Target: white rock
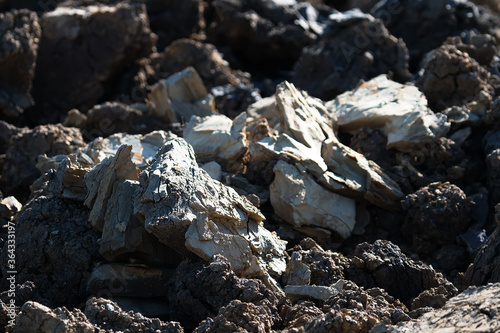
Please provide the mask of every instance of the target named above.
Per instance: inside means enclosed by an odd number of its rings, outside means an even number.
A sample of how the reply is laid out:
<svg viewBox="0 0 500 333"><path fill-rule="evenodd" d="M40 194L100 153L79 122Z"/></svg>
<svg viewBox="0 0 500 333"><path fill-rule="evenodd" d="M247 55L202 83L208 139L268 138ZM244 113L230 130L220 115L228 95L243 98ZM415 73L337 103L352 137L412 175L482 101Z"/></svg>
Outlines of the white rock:
<svg viewBox="0 0 500 333"><path fill-rule="evenodd" d="M295 227L310 226L318 226L335 232L343 238L347 238L350 236L355 224L355 216L356 212L355 201L331 192L316 183L312 177L306 173L301 173L298 168L283 161L279 161L274 168L275 178L270 187L270 200L276 214Z"/></svg>
<svg viewBox="0 0 500 333"><path fill-rule="evenodd" d="M386 75L381 75L371 80L365 82L355 89L340 95L335 99L326 103L327 109L338 118L340 129L350 131L363 127L374 128L380 128L388 138L387 148L394 148L405 152L410 151L413 146L433 138L445 135L449 129L450 125L445 115L433 113L428 107L426 97L414 86L408 84L404 85L388 79Z"/></svg>

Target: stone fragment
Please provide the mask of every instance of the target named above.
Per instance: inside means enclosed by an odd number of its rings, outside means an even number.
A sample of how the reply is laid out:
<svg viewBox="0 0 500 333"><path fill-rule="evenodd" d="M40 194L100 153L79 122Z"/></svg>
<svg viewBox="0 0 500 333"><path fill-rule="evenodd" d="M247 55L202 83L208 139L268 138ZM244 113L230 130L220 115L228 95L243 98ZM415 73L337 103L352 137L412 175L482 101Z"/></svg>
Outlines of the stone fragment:
<svg viewBox="0 0 500 333"><path fill-rule="evenodd" d="M395 80L404 82L409 79L408 62L408 51L404 42L390 34L381 20L375 19L370 15L362 13L358 10L343 13L331 14L326 32L311 45L303 48L299 61L295 64L293 82L302 89L307 91L311 95L326 100L331 100L339 94L355 88L361 80L369 80L381 74L391 72Z"/></svg>
<svg viewBox="0 0 500 333"><path fill-rule="evenodd" d="M216 161L229 172L235 172L242 171L244 167L244 163L247 157L248 145L246 135L246 123L247 117L244 112L233 120L223 115L219 114L201 118L194 115L184 129L183 138L194 148L198 162L205 163L211 161Z"/></svg>
<svg viewBox="0 0 500 333"><path fill-rule="evenodd" d="M286 269L283 254L286 243L264 228L261 223L264 217L257 208L245 198L240 196L232 189L214 180L197 165L193 149L182 139L169 139L158 152L153 162L140 175L140 192L135 201L134 213L143 221L146 230L154 235L162 242L182 253L188 255L189 251L206 260L211 260L215 254L221 254L227 258L236 272L245 276L261 276L276 292L280 290L269 275L278 276Z"/></svg>
<svg viewBox="0 0 500 333"><path fill-rule="evenodd" d="M371 80L363 83L352 91L344 93L326 104L328 108L338 119L338 124L342 130L351 131L364 127L373 128L380 128L387 137L387 148L393 148L403 151L409 151L415 145L446 134L450 126L445 116L433 113L427 106L426 97L414 86L401 84L388 79L386 75L381 75Z"/></svg>
<svg viewBox="0 0 500 333"><path fill-rule="evenodd" d="M172 75L166 79L159 82L152 88L151 92L148 96L150 106L155 116L167 122L172 123L177 122L179 117L185 120L189 119L193 116L208 116L214 114L214 108L213 97L209 95L204 84L195 69L191 67L187 67L182 71Z"/></svg>
<svg viewBox="0 0 500 333"><path fill-rule="evenodd" d="M99 5L68 7L59 7L52 11L46 12L40 19L43 35L40 43L33 94L44 118L48 120L58 120L59 114L63 114L75 107L82 111L88 110L100 100L106 93L110 93L110 80L114 79L125 66L129 66L136 60L153 52L156 36L150 31L145 5L134 3L119 3L113 6ZM50 115L46 110L50 110Z"/></svg>
<svg viewBox="0 0 500 333"><path fill-rule="evenodd" d="M288 297L293 299L306 297L320 300L324 301L328 300L332 296L338 294L342 289L344 282L340 279L336 284L329 286L303 285L287 285L285 288L285 292Z"/></svg>
<svg viewBox="0 0 500 333"><path fill-rule="evenodd" d="M217 162L213 161L207 163L202 166L202 169L206 171L214 180L216 180L220 181L221 179L221 167Z"/></svg>
<svg viewBox="0 0 500 333"><path fill-rule="evenodd" d="M18 116L27 108L34 104L31 94L32 82L34 76L37 57L38 47L41 35L41 31L37 14L23 8L23 10L13 10L9 12L4 12L0 14L0 20L2 23L0 30L0 71L2 74L0 77L0 115L10 118L14 118Z"/></svg>
<svg viewBox="0 0 500 333"><path fill-rule="evenodd" d="M23 129L18 131L11 138L8 149L6 153L5 162L0 181L0 187L3 193L7 195L13 194L22 201L27 199L29 192L29 186L41 175L36 166L37 160L39 155L45 154L50 157L57 155L69 154L75 152L78 148L83 146L83 139L80 130L73 128L68 128L56 123L56 125L44 125L38 126L32 129Z"/></svg>
<svg viewBox="0 0 500 333"><path fill-rule="evenodd" d="M343 238L347 238L350 236L355 224L355 217L356 209L354 200L330 192L317 184L311 176L306 173L303 173L296 167L283 161L278 161L274 169L275 175L275 179L270 188L270 199L276 214L295 227L310 226L320 227L335 232Z"/></svg>

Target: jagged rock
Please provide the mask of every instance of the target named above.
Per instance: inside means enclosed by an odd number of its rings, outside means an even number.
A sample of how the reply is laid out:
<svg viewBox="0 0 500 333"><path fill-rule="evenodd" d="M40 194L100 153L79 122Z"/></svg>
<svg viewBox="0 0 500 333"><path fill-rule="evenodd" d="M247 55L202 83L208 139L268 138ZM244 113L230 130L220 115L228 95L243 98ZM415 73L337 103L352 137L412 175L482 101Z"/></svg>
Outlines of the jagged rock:
<svg viewBox="0 0 500 333"><path fill-rule="evenodd" d="M417 81L417 86L423 91L429 102L430 107L435 111L440 111L452 106L456 106L467 105L471 112L476 114L482 118L491 104L495 89L493 85L498 86L498 83L494 83L490 73L467 53L461 51L454 45L446 45L446 44L428 53L423 60L423 72Z"/></svg>
<svg viewBox="0 0 500 333"><path fill-rule="evenodd" d="M83 140L80 130L73 128L67 128L59 124L54 125L44 125L36 127L33 129L23 129L16 133L11 139L9 143L9 147L6 153L5 163L0 181L0 187L5 195L14 194L23 202L27 199L29 192L29 187L32 183L40 174L36 167L38 156L44 154L51 156L73 153L79 147L83 146Z"/></svg>
<svg viewBox="0 0 500 333"><path fill-rule="evenodd" d="M391 72L396 80L403 81L409 79L408 64L408 51L403 41L392 36L381 21L359 11L359 10L331 15L327 31L313 45L305 47L298 62L296 63L293 81L297 86L314 96L325 100L329 100L344 92L355 88L360 80L368 80L378 75Z"/></svg>
<svg viewBox="0 0 500 333"><path fill-rule="evenodd" d="M53 11L47 12L40 19L43 35L40 43L33 94L39 107L44 110L50 110L50 114L43 112L43 116L50 120L58 120L58 112L66 112L75 107L81 110L88 110L106 94L110 92L108 84L124 67L129 65L139 58L153 52L156 37L150 30L144 4L126 3L119 3L113 6L95 5L74 8L59 7Z"/></svg>
<svg viewBox="0 0 500 333"><path fill-rule="evenodd" d="M289 223L298 228L306 226L322 228L336 233L343 238L347 238L350 236L355 224L355 220L356 208L354 200L330 192L317 184L311 176L302 172L296 167L283 161L279 161L274 168L275 175L275 179L270 188L270 200L276 214Z"/></svg>
<svg viewBox="0 0 500 333"><path fill-rule="evenodd" d="M233 300L226 306L220 310L218 315L214 318L209 318L200 323L200 325L193 331L197 333L206 332L235 332L239 331L246 332L270 332L275 320L268 309L246 302L242 302L239 300Z"/></svg>
<svg viewBox="0 0 500 333"><path fill-rule="evenodd" d="M69 200L41 196L32 200L22 208L16 226L16 269L18 273L15 280L18 284L16 295L16 304L22 304L28 300L35 300L49 306L77 306L85 297L85 290L93 265L99 258L97 240L100 236L90 226L87 221L89 212L82 205ZM32 296L23 296L18 287L26 281L33 281ZM3 276L7 276L7 252L2 252L1 257ZM0 286L1 290L8 290L5 286L5 278Z"/></svg>
<svg viewBox="0 0 500 333"><path fill-rule="evenodd" d="M403 151L409 151L414 146L431 139L445 135L450 125L445 117L439 114L434 114L427 106L426 97L414 86L401 84L388 79L386 75L381 75L371 80L363 83L354 90L343 94L326 104L328 108L337 118L341 130L350 131L356 130L362 127L375 128L380 128L387 137L387 149L393 148Z"/></svg>
<svg viewBox="0 0 500 333"><path fill-rule="evenodd" d="M204 170L214 179L220 181L222 175L221 166L216 162L214 160L203 165L202 168Z"/></svg>
<svg viewBox="0 0 500 333"><path fill-rule="evenodd" d="M8 149L11 138L21 130L15 126L8 123L2 120L0 120L0 154L5 154L5 153ZM1 172L2 168L0 168Z"/></svg>
<svg viewBox="0 0 500 333"><path fill-rule="evenodd" d="M19 116L24 110L34 104L31 94L32 82L34 76L39 40L41 36L41 30L36 13L26 10L14 10L0 14L0 20L2 23L0 30L0 48L1 52L0 61L0 71L2 74L0 78L0 115L5 117L12 118Z"/></svg>
<svg viewBox="0 0 500 333"><path fill-rule="evenodd" d="M430 0L418 1L404 0L396 2L389 0L383 0L373 7L371 11L375 17L379 17L384 23L389 31L396 36L403 39L409 49L412 71L416 69L425 53L440 46L448 36L457 36L467 30L476 30L482 33L491 33L498 25L498 20L469 1L453 0L442 0L438 1Z"/></svg>
<svg viewBox="0 0 500 333"><path fill-rule="evenodd" d="M215 109L219 111L219 113L223 114L233 119L248 109L249 106L261 99L260 91L251 84L247 85L240 83L236 85L227 84L227 85L213 87L210 92L214 97L215 105Z"/></svg>
<svg viewBox="0 0 500 333"><path fill-rule="evenodd" d="M273 320L278 320L277 313L278 299L260 280L254 279L239 278L231 268L230 264L224 257L216 255L209 265L203 265L199 263L189 263L185 261L178 266L172 279L173 286L169 299L172 309L171 315L179 320L187 330L195 328L200 322L208 317L215 317L221 308L227 305L233 300L251 303L272 313Z"/></svg>
<svg viewBox="0 0 500 333"><path fill-rule="evenodd" d="M423 263L414 261L402 253L399 247L388 241L378 240L372 244L366 243L362 243L357 246L355 252L356 257L363 261L354 263L357 267L362 269L372 276L377 286L385 289L390 295L399 299L404 302L408 302L414 297L418 296L422 291L437 287L442 285L445 289L449 291L448 297L456 295L457 289L440 274L435 272L433 268ZM361 277L351 273L349 277L356 283Z"/></svg>
<svg viewBox="0 0 500 333"><path fill-rule="evenodd" d="M172 250L166 246L158 242L156 238L147 232L139 219L134 216L134 200L140 193L139 182L139 170L131 159L132 145L124 145L119 148L114 157L108 157L88 172L85 176L85 182L87 193L84 204L91 209L89 221L93 227L102 232L99 253L108 260L113 260L125 255L140 258L150 263L163 264L169 264L175 261L175 256L172 256Z"/></svg>
<svg viewBox="0 0 500 333"><path fill-rule="evenodd" d="M247 158L248 146L246 135L246 123L247 117L244 112L233 120L223 115L214 115L202 118L193 116L184 129L183 137L193 148L196 154L197 161L204 163L211 161L216 161L229 172L237 172L243 170L243 165Z"/></svg>
<svg viewBox="0 0 500 333"><path fill-rule="evenodd" d="M448 37L444 44L448 44L456 46L458 50L468 54L478 62L481 66L487 66L491 63L497 52L496 44L496 40L494 36L489 34L479 34L474 31L470 31L455 37Z"/></svg>
<svg viewBox="0 0 500 333"><path fill-rule="evenodd" d="M132 160L139 169L143 169L151 162L159 148L165 143L167 139L176 136L172 134L162 131L156 131L143 135L131 135L120 133L112 135L107 138L97 138L78 151L92 158L93 161L96 165L108 157L114 157L119 149L122 145L132 145Z"/></svg>
<svg viewBox="0 0 500 333"><path fill-rule="evenodd" d="M125 312L114 302L100 298L92 298L87 301L84 313L77 309L70 311L65 307L57 308L53 310L45 306L35 302L28 302L24 304L17 318L13 332L17 333L30 332L37 332L46 333L59 331L64 332L86 333L101 332L111 332L124 331L133 333L146 332L151 333L156 332L179 333L184 332L181 326L176 322L171 322L165 323L156 318L152 319L145 317L139 313L129 312Z"/></svg>
<svg viewBox="0 0 500 333"><path fill-rule="evenodd" d="M185 119L183 120L191 119L192 116L208 116L214 113L214 108L213 97L209 95L199 75L193 67L187 67L187 68L169 77L153 86L151 92L148 96L149 100L149 104L152 109L155 116L170 123L177 122L178 117Z"/></svg>
<svg viewBox="0 0 500 333"><path fill-rule="evenodd" d="M471 213L473 205L472 199L467 197L463 191L455 185L448 183L432 183L412 194L408 195L404 203L406 214L405 220L402 226L402 232L408 239L414 251L425 256L429 256L440 247L451 244L456 243L456 237L466 231L471 223Z"/></svg>
<svg viewBox="0 0 500 333"><path fill-rule="evenodd" d="M500 330L499 312L498 305L500 304L499 299L500 284L497 283L482 287L471 287L466 290L457 296L449 300L444 307L427 313L420 317L418 321L409 321L403 325L380 327L373 331L378 333L401 332L433 332L456 331L466 331L472 329L484 332L495 332Z"/></svg>
<svg viewBox="0 0 500 333"><path fill-rule="evenodd" d="M245 1L218 0L213 2L214 10L214 20L207 28L208 39L219 45L228 45L241 62L276 70L273 66L280 68L290 68L298 58L303 47L312 43L323 32L324 22L332 11L324 9L320 10L314 8L306 2L299 3L295 1L288 1L284 2L259 0Z"/></svg>
<svg viewBox="0 0 500 333"><path fill-rule="evenodd" d="M37 332L46 333L58 331L66 331L82 333L90 333L95 331L93 325L89 322L84 314L78 309L70 311L65 307L57 308L53 310L48 307L36 302L29 301L23 305L19 314L16 319L16 324L14 328L14 332Z"/></svg>
<svg viewBox="0 0 500 333"><path fill-rule="evenodd" d="M134 212L144 225L147 231L153 234L162 242L184 254L191 252L208 261L216 254L221 254L227 258L236 272L248 276L261 276L276 292L280 290L269 275L278 276L285 270L284 253L285 243L263 227L261 223L264 217L257 208L245 198L240 196L232 189L214 180L197 165L193 149L182 139L173 138L167 141L157 154L154 161L140 174L140 192L135 201Z"/></svg>
<svg viewBox="0 0 500 333"><path fill-rule="evenodd" d="M0 200L0 219L4 219L8 221L12 221L12 220L17 213L22 210L22 205L15 197L11 196L10 197L2 198Z"/></svg>

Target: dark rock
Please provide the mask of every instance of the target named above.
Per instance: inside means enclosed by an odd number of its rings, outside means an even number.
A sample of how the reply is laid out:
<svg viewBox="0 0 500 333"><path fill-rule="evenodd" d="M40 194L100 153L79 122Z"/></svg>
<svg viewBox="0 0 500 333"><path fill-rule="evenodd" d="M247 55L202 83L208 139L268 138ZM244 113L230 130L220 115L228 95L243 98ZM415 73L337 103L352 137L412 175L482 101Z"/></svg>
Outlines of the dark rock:
<svg viewBox="0 0 500 333"><path fill-rule="evenodd" d="M320 310L313 302L309 301L299 301L293 305L285 304L280 310L280 315L282 319L282 324L285 328L289 330L295 328L299 328L303 327L306 323L312 319L317 317L323 315L323 311Z"/></svg>
<svg viewBox="0 0 500 333"><path fill-rule="evenodd" d="M484 10L479 8L470 1L450 0L424 0L420 1L404 0L397 1L391 0L383 0L371 9L371 13L382 20L390 32L396 36L403 39L409 49L412 69L415 70L425 53L440 46L448 36L458 36L462 31L476 30L482 33L490 33L498 24L498 20Z"/></svg>
<svg viewBox="0 0 500 333"><path fill-rule="evenodd" d="M495 77L491 77L490 73L467 53L460 51L455 45L444 45L427 54L423 61L423 72L417 81L417 85L423 92L427 98L430 106L434 111L439 111L452 106L458 106L467 104L472 111L480 116L484 115L487 109L491 106L492 98L491 96L494 92L494 86L499 85L494 80L499 81Z"/></svg>
<svg viewBox="0 0 500 333"><path fill-rule="evenodd" d="M87 110L97 103L105 94L110 93L110 86L115 78L126 66L130 66L137 59L148 55L154 50L155 36L149 29L145 6L140 4L120 3L115 6L94 6L74 8L61 7L51 12L46 13L40 18L43 34L40 45L33 94L41 113L34 115L45 120L53 121L60 119L58 112L64 114L72 108Z"/></svg>
<svg viewBox="0 0 500 333"><path fill-rule="evenodd" d="M245 84L249 84L249 74L239 71L231 69L228 63L219 52L214 45L187 39L181 39L175 41L167 47L160 53L154 53L139 62L140 67L139 71L134 78L135 89L137 90L135 94L139 95L139 89L146 90L151 85L174 74L183 70L187 67L192 66L199 75L208 89L216 86Z"/></svg>
<svg viewBox="0 0 500 333"><path fill-rule="evenodd" d="M218 315L214 318L209 318L200 323L200 325L193 331L197 333L206 332L252 332L256 333L261 332L270 332L272 327L275 323L275 318L267 307L260 307L252 303L244 302L237 300L233 300L226 306L220 310Z"/></svg>
<svg viewBox="0 0 500 333"><path fill-rule="evenodd" d="M232 119L236 117L246 110L253 103L261 99L259 90L250 85L239 84L234 86L235 85L227 85L214 87L211 89L211 93L214 97L215 101L215 109Z"/></svg>
<svg viewBox="0 0 500 333"><path fill-rule="evenodd" d="M0 77L0 117L5 118L14 118L18 116L27 108L34 104L31 94L32 82L34 76L37 57L38 46L41 35L41 31L36 13L26 10L12 10L12 11L0 14L0 71L2 74Z"/></svg>
<svg viewBox="0 0 500 333"><path fill-rule="evenodd" d="M168 129L167 125L162 121L140 110L123 103L117 102L107 102L95 106L87 112L85 122L79 126L82 130L82 134L86 141L90 141L98 137L106 137L116 133L139 134L146 134L156 130L164 130Z"/></svg>
<svg viewBox="0 0 500 333"><path fill-rule="evenodd" d="M97 240L99 236L88 223L88 210L79 204L56 198L49 198L41 196L31 201L24 207L16 224L16 269L18 273L16 279L18 285L31 280L34 284L33 291L28 299L18 299L16 304L21 304L33 298L49 306L76 306L85 299L87 281L93 265L99 259ZM6 251L1 256L1 262L6 263L7 258ZM6 277L7 265L2 264L2 272ZM1 286L1 290L5 290L5 278ZM20 297L21 293L15 295Z"/></svg>
<svg viewBox="0 0 500 333"><path fill-rule="evenodd" d="M248 307L252 311L263 308L272 323L278 320L277 309L278 298L259 280L253 279L239 278L232 270L227 260L221 256L217 256L210 264L204 267L200 264L190 264L184 262L177 268L172 280L174 284L169 301L172 307L173 317L180 321L186 329L192 329L208 316L215 317L220 310L219 315L228 311L224 306L228 305L229 309L234 308ZM229 304L233 299L239 305ZM214 325L210 322L209 326Z"/></svg>
<svg viewBox="0 0 500 333"><path fill-rule="evenodd" d="M363 262L356 265L374 278L373 279L378 287L385 289L390 295L399 299L404 302L409 302L412 298L417 296L423 291L440 285L449 286L452 290L454 287L440 274L436 273L432 267L420 262L415 261L407 257L401 251L399 247L388 241L378 240L372 244L362 243L356 247L355 254ZM347 276L355 282L361 278L354 275L355 270Z"/></svg>
<svg viewBox="0 0 500 333"><path fill-rule="evenodd" d="M13 332L17 333L32 332L48 333L53 332L119 332L117 331L135 333L144 332L151 333L155 332L176 333L180 333L184 332L182 327L176 322L171 322L165 323L156 318L151 319L143 316L141 313L127 312L123 311L115 302L101 298L92 298L87 301L85 308L85 313L78 309L70 311L65 307L60 307L53 310L36 302L28 302L24 304L17 318Z"/></svg>
<svg viewBox="0 0 500 333"><path fill-rule="evenodd" d="M419 190L412 194L408 195L404 203L406 214L405 220L402 226L402 232L411 244L412 249L420 255L429 256L439 247L451 244L456 244L456 237L466 231L471 222L471 213L474 203L460 188L447 182L448 183L433 183Z"/></svg>
<svg viewBox="0 0 500 333"><path fill-rule="evenodd" d="M159 36L157 44L158 49L162 50L176 40L182 38L188 38L192 35L201 32L205 24L203 16L205 4L200 0L172 0L168 1L158 0L147 0L146 5L152 31Z"/></svg>
<svg viewBox="0 0 500 333"><path fill-rule="evenodd" d="M468 267L462 282L465 286L474 285L478 286L490 283L500 282L500 258L497 254L500 253L500 207L498 204L495 208L496 212L495 218L497 223L497 228L488 238L486 242L477 254L472 264Z"/></svg>
<svg viewBox="0 0 500 333"><path fill-rule="evenodd" d="M258 0L245 1L237 0L215 0L213 4L213 21L207 28L207 34L210 41L218 45L228 45L241 63L258 71L265 73L264 69L269 69L268 73L275 73L280 70L289 70L298 58L303 47L310 44L322 33L324 21L331 11L327 9L317 10L307 3L293 3L289 4L272 1Z"/></svg>
<svg viewBox="0 0 500 333"><path fill-rule="evenodd" d="M21 202L25 202L29 195L29 186L40 176L40 172L36 167L37 160L39 155L47 154L47 156L64 155L72 153L77 148L83 146L84 142L81 133L78 129L65 127L60 124L54 125L44 125L36 127L33 129L21 129L11 138L5 159L5 163L0 181L0 186L4 194L16 196Z"/></svg>
<svg viewBox="0 0 500 333"><path fill-rule="evenodd" d="M473 31L469 31L464 33L459 36L453 37L448 37L444 44L447 45L455 45L457 49L468 54L477 61L480 65L484 66L488 66L492 61L497 52L496 44L496 40L494 36L486 34L478 34Z"/></svg>
<svg viewBox="0 0 500 333"><path fill-rule="evenodd" d="M381 21L367 14L336 14L334 19L329 23L328 30L313 44L304 48L300 58L296 64L293 82L299 87L314 96L326 100L333 99L339 94L356 87L360 80L368 80L384 73L390 73L393 79L400 81L405 81L409 79L408 64L408 51L403 41L396 38L390 34Z"/></svg>

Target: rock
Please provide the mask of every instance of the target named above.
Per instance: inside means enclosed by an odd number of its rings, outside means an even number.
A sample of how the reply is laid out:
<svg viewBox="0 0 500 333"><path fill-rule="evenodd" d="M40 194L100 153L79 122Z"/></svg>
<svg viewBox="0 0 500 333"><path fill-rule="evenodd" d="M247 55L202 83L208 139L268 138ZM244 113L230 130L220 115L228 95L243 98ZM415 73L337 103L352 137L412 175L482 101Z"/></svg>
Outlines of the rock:
<svg viewBox="0 0 500 333"><path fill-rule="evenodd" d="M18 117L24 110L34 104L31 94L32 82L34 75L39 42L41 35L41 31L37 14L28 10L14 10L0 14L0 20L2 23L0 30L0 48L1 52L0 61L0 70L2 73L0 80L0 113L3 117L12 118Z"/></svg>
<svg viewBox="0 0 500 333"><path fill-rule="evenodd" d="M459 36L463 31L476 30L482 33L490 33L498 25L495 18L469 1L451 0L432 1L428 0L416 2L409 0L395 2L388 0L383 0L371 9L371 13L383 21L389 31L397 37L402 38L408 47L410 54L410 62L412 70L416 69L425 53L440 46L448 36Z"/></svg>
<svg viewBox="0 0 500 333"><path fill-rule="evenodd" d="M354 90L343 94L326 104L328 109L336 116L341 130L353 131L363 127L378 128L387 136L387 149L393 148L403 151L409 151L414 146L434 138L440 137L446 134L450 126L445 117L439 114L435 114L428 108L426 97L415 87L411 85L403 85L388 79L386 75L381 75L371 80L363 83Z"/></svg>
<svg viewBox="0 0 500 333"><path fill-rule="evenodd" d="M402 232L407 238L411 245L413 250L421 255L428 256L440 247L456 243L456 237L465 232L471 223L470 217L473 205L473 201L465 195L460 188L447 182L448 183L432 183L424 187L412 194L408 195L404 203L406 214L405 220L402 226Z"/></svg>
<svg viewBox="0 0 500 333"><path fill-rule="evenodd" d="M303 47L312 43L323 31L324 23L331 11L326 9L320 10L314 8L306 2L298 3L294 1L284 2L255 0L249 1L242 1L218 0L213 3L214 9L214 20L207 28L208 39L219 45L228 45L242 63L247 63L274 71L278 68L290 68L298 58Z"/></svg>
<svg viewBox="0 0 500 333"><path fill-rule="evenodd" d="M497 2L493 0L474 0L474 4L475 3L479 5L485 6L493 11L495 11L498 13L500 13L500 4Z"/></svg>
<svg viewBox="0 0 500 333"><path fill-rule="evenodd" d="M152 31L159 36L157 44L158 49L162 50L166 47L171 46L173 42L181 38L187 38L199 32L203 29L205 24L203 16L204 14L204 6L202 1L198 0L191 0L187 1L181 0L171 1L167 2L159 0L147 0L146 5Z"/></svg>
<svg viewBox="0 0 500 333"><path fill-rule="evenodd" d="M246 135L246 124L247 116L243 113L233 120L223 115L213 115L201 118L193 116L185 128L183 137L194 149L198 162L205 163L211 161L216 161L226 170L230 172L236 172L244 170L244 164L248 157L248 145Z"/></svg>
<svg viewBox="0 0 500 333"><path fill-rule="evenodd" d="M283 320L283 325L287 330L292 331L292 329L299 329L304 326L307 322L313 318L323 315L323 313L313 302L309 301L298 301L296 304L292 305L285 304L280 311L280 315Z"/></svg>
<svg viewBox="0 0 500 333"><path fill-rule="evenodd" d="M8 123L2 120L0 120L0 154L5 154L8 149L11 138L21 130L15 126ZM0 168L1 172L2 168Z"/></svg>
<svg viewBox="0 0 500 333"><path fill-rule="evenodd" d="M270 332L275 321L274 319L267 309L257 306L252 303L244 302L237 300L233 300L226 306L220 310L218 315L214 318L209 318L201 322L199 326L193 331L197 333L206 332L217 332L221 331L232 332L240 331L247 332Z"/></svg>
<svg viewBox="0 0 500 333"><path fill-rule="evenodd" d="M0 218L8 221L12 221L15 215L20 212L23 206L15 197L11 196L7 197L0 200Z"/></svg>
<svg viewBox="0 0 500 333"><path fill-rule="evenodd" d="M182 254L189 255L189 251L206 260L211 260L215 254L221 254L227 258L236 272L245 276L260 276L276 293L280 290L269 275L278 276L285 270L283 253L286 243L264 228L261 223L264 217L257 208L245 198L241 197L233 190L214 180L197 165L193 149L182 139L169 139L158 152L154 161L140 174L140 191L135 201L134 213L144 225L146 230L154 235L162 242L173 248Z"/></svg>
<svg viewBox="0 0 500 333"><path fill-rule="evenodd" d="M296 167L283 161L279 161L274 168L275 175L275 179L270 188L270 200L276 214L284 220L296 227L310 226L323 228L336 233L344 239L350 236L355 224L355 220L356 208L354 200L330 192L316 183L313 178L306 173L303 173Z"/></svg>
<svg viewBox="0 0 500 333"><path fill-rule="evenodd" d="M16 254L16 282L20 285L27 281L33 281L32 295L23 296L18 288L16 294L18 298L15 303L22 304L28 300L36 300L48 306L76 306L85 299L85 293L86 285L94 264L99 258L97 240L100 236L90 226L87 221L89 212L81 204L55 197L51 198L41 196L32 200L23 207L16 224L16 242L18 250ZM2 273L6 277L7 266L7 251L1 253ZM5 278L0 288L7 291L6 282Z"/></svg>
<svg viewBox="0 0 500 333"><path fill-rule="evenodd" d="M494 36L489 34L479 34L472 30L455 37L448 37L444 44L456 45L457 49L467 54L478 62L481 66L489 66L496 54L496 40Z"/></svg>
<svg viewBox="0 0 500 333"><path fill-rule="evenodd" d="M171 76L153 86L151 92L148 96L149 100L149 104L155 116L169 123L177 122L178 116L186 120L194 116L208 116L214 113L213 99L208 93L201 79L195 69L191 67L187 67L186 69Z"/></svg>
<svg viewBox="0 0 500 333"><path fill-rule="evenodd" d="M162 131L155 131L144 135L131 135L120 133L112 135L107 138L98 138L91 142L80 150L80 152L90 157L96 165L108 157L114 157L119 149L122 145L132 145L132 161L139 169L143 169L151 162L159 148L165 143L168 138L174 137L176 135Z"/></svg>
<svg viewBox="0 0 500 333"><path fill-rule="evenodd" d="M500 282L500 259L497 254L500 247L500 230L499 226L500 216L500 207L497 203L495 209L496 212L495 217L497 223L497 227L493 233L488 237L485 244L484 244L476 255L473 263L469 265L464 275L462 282L465 286L475 285L478 286L485 285L489 283L493 283Z"/></svg>
<svg viewBox="0 0 500 333"><path fill-rule="evenodd" d="M377 286L385 289L390 295L399 299L404 302L409 302L412 298L417 296L423 291L434 287L443 286L450 291L450 297L455 295L457 291L455 287L434 270L431 266L426 265L421 262L417 262L407 257L401 251L399 247L389 241L377 240L373 244L365 243L358 244L355 251L355 255L364 262L356 265L371 274ZM349 277L355 282L360 278L351 274Z"/></svg>
<svg viewBox="0 0 500 333"><path fill-rule="evenodd" d="M341 93L355 88L360 80L369 80L381 74L392 72L396 81L404 81L409 79L408 64L408 51L403 41L392 36L381 21L368 14L363 14L359 10L331 15L327 31L313 44L304 48L300 58L294 68L295 72L293 82L313 96L326 100L331 100Z"/></svg>
<svg viewBox="0 0 500 333"><path fill-rule="evenodd" d="M344 281L340 280L337 283L328 287L324 286L308 285L287 285L285 288L285 292L288 298L301 298L303 297L312 298L324 301L328 300L331 297L339 293L342 289Z"/></svg>
<svg viewBox="0 0 500 333"><path fill-rule="evenodd" d="M115 6L95 5L74 8L60 7L43 15L40 20L43 34L40 44L33 94L39 107L44 110L50 110L50 114L46 111L41 113L49 120L58 120L58 112L66 112L75 107L81 110L88 110L110 91L107 84L126 66L130 65L139 58L147 55L153 51L156 38L150 31L145 6L141 4L120 3Z"/></svg>
<svg viewBox="0 0 500 333"><path fill-rule="evenodd" d="M37 160L38 156L44 154L50 156L73 153L79 147L83 146L83 140L80 130L73 128L67 128L59 124L55 125L43 125L30 129L22 130L17 133L11 138L8 149L6 153L5 163L0 181L0 186L4 194L8 195L13 194L22 201L26 200L29 194L29 187L32 183L40 174L36 167Z"/></svg>
<svg viewBox="0 0 500 333"><path fill-rule="evenodd" d="M124 331L136 333L141 332L157 332L180 333L184 332L181 326L176 322L171 322L165 323L156 318L152 319L145 317L139 313L129 312L125 312L114 302L100 298L92 298L87 301L84 314L78 309L70 311L65 307L57 308L53 310L36 302L28 302L22 307L21 312L17 318L15 327L13 332L50 332L61 331L68 332L87 333L109 331Z"/></svg>
<svg viewBox="0 0 500 333"><path fill-rule="evenodd" d="M229 84L220 86L213 87L210 92L214 97L215 105L215 109L219 111L219 113L223 114L233 119L248 109L249 106L261 99L260 91L251 84L247 85L240 83L236 85Z"/></svg>
<svg viewBox="0 0 500 333"><path fill-rule="evenodd" d="M21 311L17 317L14 332L41 332L45 333L54 332L58 330L62 330L74 332L89 333L94 332L94 327L87 319L85 315L78 309L71 311L64 307L53 310L48 307L36 302L29 301L22 306Z"/></svg>
<svg viewBox="0 0 500 333"><path fill-rule="evenodd" d="M185 261L178 266L172 279L173 287L168 298L172 310L171 315L181 321L186 330L192 330L203 320L209 317L215 317L221 308L227 305L233 300L237 300L241 302L250 303L272 315L272 321L278 321L278 297L263 284L259 279L239 278L232 269L227 259L217 254L209 264L203 265L199 263L189 263Z"/></svg>
<svg viewBox="0 0 500 333"><path fill-rule="evenodd" d="M88 281L86 290L88 295L98 295L110 297L117 297L122 296L127 297L150 298L167 296L168 292L167 283L173 273L173 270L149 268L139 265L112 263L101 265L94 269Z"/></svg>
<svg viewBox="0 0 500 333"><path fill-rule="evenodd" d="M492 79L488 71L466 53L461 51L455 45L443 45L427 54L423 60L423 70L422 74L417 81L417 86L423 91L429 102L430 107L435 111L440 111L449 107L454 106L467 105L472 112L482 117L491 104L494 89Z"/></svg>
<svg viewBox="0 0 500 333"><path fill-rule="evenodd" d="M217 162L213 161L207 163L202 166L202 169L206 171L214 180L216 180L220 181L221 179L221 167Z"/></svg>
<svg viewBox="0 0 500 333"><path fill-rule="evenodd" d="M498 301L500 285L497 283L481 287L471 287L452 299L448 300L445 306L437 310L429 312L420 317L418 321L411 321L402 325L379 328L376 332L438 332L447 331L466 330L473 327L484 332L494 332L500 330L500 325L498 319Z"/></svg>
<svg viewBox="0 0 500 333"><path fill-rule="evenodd" d="M219 86L229 85L234 86L241 84L246 85L250 83L250 74L232 69L222 55L213 44L201 42L189 39L180 39L174 41L169 45L160 53L153 52L148 58L139 60L140 67L134 78L135 86L141 89L147 90L147 86L155 83L183 70L188 67L193 67L200 77L205 85L210 89Z"/></svg>

